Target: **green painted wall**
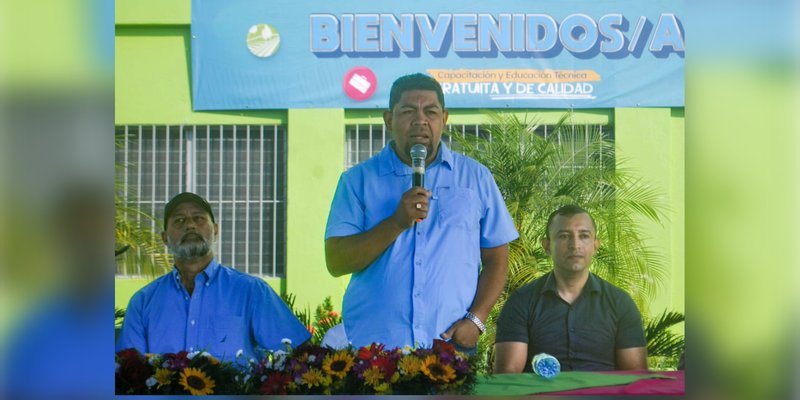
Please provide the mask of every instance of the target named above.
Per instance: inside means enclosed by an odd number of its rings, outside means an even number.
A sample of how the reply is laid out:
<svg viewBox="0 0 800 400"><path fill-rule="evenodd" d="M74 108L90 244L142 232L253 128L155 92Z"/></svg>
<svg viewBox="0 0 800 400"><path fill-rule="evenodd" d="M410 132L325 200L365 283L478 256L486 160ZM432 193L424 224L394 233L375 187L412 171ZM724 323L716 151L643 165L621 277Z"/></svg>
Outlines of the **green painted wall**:
<svg viewBox="0 0 800 400"><path fill-rule="evenodd" d="M670 294L669 303L674 310L685 312L685 131L684 108L672 109L671 122L671 158L672 162L671 169L671 186L672 202L671 227L672 231L671 244L673 263L672 274L670 278Z"/></svg>
<svg viewBox="0 0 800 400"><path fill-rule="evenodd" d="M647 237L646 243L665 256L666 269L663 284L658 291L658 295L650 305L650 314L657 314L666 309L684 312L684 277L683 217L684 213L683 160L684 159L682 110L674 111L668 108L616 108L614 112L615 143L618 162L627 168L635 170L644 180L654 186L662 195L662 202L668 206L668 219L659 224L643 218L640 221Z"/></svg>
<svg viewBox="0 0 800 400"><path fill-rule="evenodd" d="M341 300L349 278L333 278L327 271L324 253L324 232L331 201L340 175L344 167L344 109L295 109L288 112L288 141L287 224L287 264L286 289L297 296L296 305L302 308L308 306L312 309L330 295L336 308L341 310Z"/></svg>
<svg viewBox="0 0 800 400"><path fill-rule="evenodd" d="M116 30L115 45L115 124L282 124L286 122L286 110L193 112L191 105L191 71L189 26L118 26Z"/></svg>
<svg viewBox="0 0 800 400"><path fill-rule="evenodd" d="M115 0L115 21L117 25L139 24L146 25L189 25L191 21L191 0Z"/></svg>

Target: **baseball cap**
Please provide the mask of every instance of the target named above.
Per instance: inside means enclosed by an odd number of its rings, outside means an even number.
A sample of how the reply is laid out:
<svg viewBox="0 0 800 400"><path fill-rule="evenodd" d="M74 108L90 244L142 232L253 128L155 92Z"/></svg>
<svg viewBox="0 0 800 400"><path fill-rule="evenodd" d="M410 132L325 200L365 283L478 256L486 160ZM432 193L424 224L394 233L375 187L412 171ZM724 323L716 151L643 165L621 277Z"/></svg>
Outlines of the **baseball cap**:
<svg viewBox="0 0 800 400"><path fill-rule="evenodd" d="M183 203L190 202L199 206L203 209L210 215L212 222L216 223L210 204L204 199L198 195L190 192L184 192L175 196L165 205L164 214L164 229L166 229L169 218L177 206Z"/></svg>

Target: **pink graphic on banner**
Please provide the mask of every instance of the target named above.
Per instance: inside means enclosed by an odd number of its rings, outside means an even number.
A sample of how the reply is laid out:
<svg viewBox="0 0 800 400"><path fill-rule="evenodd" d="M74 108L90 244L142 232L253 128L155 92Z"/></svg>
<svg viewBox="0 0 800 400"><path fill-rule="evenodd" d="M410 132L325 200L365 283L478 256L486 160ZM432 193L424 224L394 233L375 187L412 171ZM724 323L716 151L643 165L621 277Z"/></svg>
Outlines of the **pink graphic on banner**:
<svg viewBox="0 0 800 400"><path fill-rule="evenodd" d="M359 66L351 69L344 75L343 84L343 89L347 96L357 101L363 101L368 99L375 93L377 86L377 79L374 73L367 67Z"/></svg>

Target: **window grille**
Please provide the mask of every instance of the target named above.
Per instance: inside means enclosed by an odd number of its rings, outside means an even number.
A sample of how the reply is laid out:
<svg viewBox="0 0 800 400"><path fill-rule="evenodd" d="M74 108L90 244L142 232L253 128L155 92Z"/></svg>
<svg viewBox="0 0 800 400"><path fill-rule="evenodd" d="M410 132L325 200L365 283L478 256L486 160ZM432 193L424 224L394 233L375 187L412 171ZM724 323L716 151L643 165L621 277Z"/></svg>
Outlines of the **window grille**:
<svg viewBox="0 0 800 400"><path fill-rule="evenodd" d="M283 126L261 125L204 125L200 126L128 125L116 127L116 133L123 143L116 149L116 161L124 166L119 172L127 203L159 218L163 218L163 207L172 196L184 191L194 192L209 200L220 228L220 234L215 249L215 254L221 263L250 274L277 278L285 275L286 201L286 130ZM116 273L122 275L142 275L141 266L121 264ZM157 226L154 231L160 232L163 227Z"/></svg>
<svg viewBox="0 0 800 400"><path fill-rule="evenodd" d="M382 150L386 143L391 140L391 134L385 128L385 124L369 124L365 125L355 124L346 126L346 141L345 170L357 164L368 159ZM588 146L591 139L598 140L601 135L590 135L593 129L607 139L613 140L613 131L609 125L587 125L573 125L571 129L561 133L557 139L559 144L564 143L570 144L573 155L584 154L583 159L576 158L573 167L577 169L596 163L601 166L604 160L592 160L586 159L585 154L577 151L581 144ZM491 141L491 136L484 126L478 125L463 125L449 124L445 130L447 132L458 132L462 135L472 135L482 137ZM546 138L552 135L553 125L539 125L535 133ZM458 143L453 141L451 136L443 132L442 139L453 151L459 151Z"/></svg>

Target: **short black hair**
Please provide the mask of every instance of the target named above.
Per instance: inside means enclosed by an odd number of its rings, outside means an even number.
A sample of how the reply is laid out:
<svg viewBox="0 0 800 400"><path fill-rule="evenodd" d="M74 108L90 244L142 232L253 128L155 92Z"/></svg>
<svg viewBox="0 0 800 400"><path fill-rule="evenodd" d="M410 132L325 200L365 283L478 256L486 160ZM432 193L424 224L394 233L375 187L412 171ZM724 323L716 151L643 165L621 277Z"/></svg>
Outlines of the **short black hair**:
<svg viewBox="0 0 800 400"><path fill-rule="evenodd" d="M412 90L428 90L435 91L442 108L445 109L445 104L443 92L440 83L430 76L420 73L413 73L415 74L405 75L395 80L392 86L390 93L389 110L392 110L397 103L404 92Z"/></svg>
<svg viewBox="0 0 800 400"><path fill-rule="evenodd" d="M561 207L554 211L549 215L546 227L545 234L545 238L550 239L549 230L555 217L558 215L567 217L576 215L580 214L584 214L588 215L596 232L597 230L596 224L591 214L585 209L575 204L568 204Z"/></svg>
<svg viewBox="0 0 800 400"><path fill-rule="evenodd" d="M169 217L174 211L177 206L183 203L190 202L199 206L208 213L213 223L216 223L210 204L199 195L189 192L184 192L175 196L165 205L164 214L164 229L167 229Z"/></svg>

